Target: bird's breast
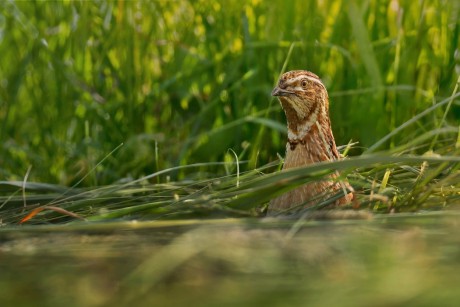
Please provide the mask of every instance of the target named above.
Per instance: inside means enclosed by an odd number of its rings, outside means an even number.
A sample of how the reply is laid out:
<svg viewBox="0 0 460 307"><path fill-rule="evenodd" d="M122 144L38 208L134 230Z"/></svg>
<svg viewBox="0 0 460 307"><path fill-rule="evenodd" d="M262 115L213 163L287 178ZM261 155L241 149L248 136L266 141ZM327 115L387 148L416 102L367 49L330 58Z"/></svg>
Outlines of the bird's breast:
<svg viewBox="0 0 460 307"><path fill-rule="evenodd" d="M314 134L310 134L301 140L297 141L291 141L287 143L286 148L286 154L283 169L287 169L291 168L304 166L320 162L327 161L331 160L325 147L321 139L318 135Z"/></svg>

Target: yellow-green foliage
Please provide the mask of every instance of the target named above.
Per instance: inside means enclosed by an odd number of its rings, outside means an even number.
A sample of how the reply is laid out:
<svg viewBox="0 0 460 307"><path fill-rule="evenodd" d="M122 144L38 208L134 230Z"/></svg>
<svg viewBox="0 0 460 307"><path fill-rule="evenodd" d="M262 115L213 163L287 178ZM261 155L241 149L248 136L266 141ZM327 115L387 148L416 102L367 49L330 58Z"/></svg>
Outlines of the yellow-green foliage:
<svg viewBox="0 0 460 307"><path fill-rule="evenodd" d="M416 115L452 93L457 78L455 67L459 65L460 6L458 1L438 0L416 1L344 1L334 0L311 1L2 1L0 7L0 176L6 180L22 179L28 167L33 166L29 179L70 185L90 174L84 181L85 185L112 183L122 178L134 178L170 167L200 162L223 161L231 148L241 160L249 160L249 169L277 159L277 153L284 154L284 116L270 92L284 65L286 69L308 69L320 75L329 89L333 129L339 145L358 140L360 145L350 154L358 154ZM444 109L439 108L410 127L392 136L377 149L397 148L425 132L439 128ZM446 122L457 125L460 115L457 102L453 104ZM222 165L205 169L215 175L228 171ZM97 164L122 142L122 147L97 167ZM181 179L194 174L181 171L169 175ZM457 138L449 129L438 141ZM420 153L430 148L422 146L416 150Z"/></svg>

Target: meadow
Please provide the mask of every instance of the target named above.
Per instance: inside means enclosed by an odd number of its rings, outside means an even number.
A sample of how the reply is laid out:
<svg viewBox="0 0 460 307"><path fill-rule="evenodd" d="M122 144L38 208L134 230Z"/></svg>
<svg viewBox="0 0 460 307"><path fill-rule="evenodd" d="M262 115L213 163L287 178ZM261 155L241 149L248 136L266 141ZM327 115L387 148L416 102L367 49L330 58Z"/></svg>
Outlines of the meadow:
<svg viewBox="0 0 460 307"><path fill-rule="evenodd" d="M90 217L101 210L136 208L160 217L178 204L189 202L186 211L244 209L238 213L253 215L272 197L307 180L316 180L332 169L330 165L319 166L322 172L303 171L300 178L277 174L284 155L286 135L285 118L277 100L269 95L281 72L294 69L307 69L319 75L329 90L331 120L337 143L345 145L345 154L351 158L340 165L363 196L363 208L387 212L395 208L413 210L422 206L437 207L458 203L459 104L458 81L460 63L459 20L460 4L456 1L294 1L290 2L234 1L223 4L206 1L104 1L22 2L6 1L1 4L1 16L0 149L2 188L2 210L13 209L19 205L58 205ZM18 217L12 212L4 212L3 221L17 221Z"/></svg>
<svg viewBox="0 0 460 307"><path fill-rule="evenodd" d="M458 302L459 263L460 147L460 1L441 0L404 1L400 0L230 1L7 1L0 1L0 260L0 303L7 305L80 306L173 305L228 306L243 305L334 305L351 306L388 305L452 305ZM269 95L282 72L303 68L320 75L329 92L331 121L336 141L346 159L280 172L287 137L284 114L277 100ZM318 220L325 202L283 218L263 218L268 200L304 183L322 179L338 169L356 189L359 204L346 206L341 220Z"/></svg>

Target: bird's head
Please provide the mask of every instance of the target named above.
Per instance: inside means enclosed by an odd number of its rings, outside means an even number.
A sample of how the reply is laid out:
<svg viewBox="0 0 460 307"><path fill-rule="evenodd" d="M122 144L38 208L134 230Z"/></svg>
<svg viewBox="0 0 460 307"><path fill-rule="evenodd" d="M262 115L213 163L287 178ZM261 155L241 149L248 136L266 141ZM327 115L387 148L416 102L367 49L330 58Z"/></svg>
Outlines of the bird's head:
<svg viewBox="0 0 460 307"><path fill-rule="evenodd" d="M272 95L278 97L283 108L286 114L289 129L295 131L300 125L305 126L311 125L322 117L328 117L328 111L329 107L327 90L317 75L305 70L297 70L284 73L280 78L277 85L272 91Z"/></svg>

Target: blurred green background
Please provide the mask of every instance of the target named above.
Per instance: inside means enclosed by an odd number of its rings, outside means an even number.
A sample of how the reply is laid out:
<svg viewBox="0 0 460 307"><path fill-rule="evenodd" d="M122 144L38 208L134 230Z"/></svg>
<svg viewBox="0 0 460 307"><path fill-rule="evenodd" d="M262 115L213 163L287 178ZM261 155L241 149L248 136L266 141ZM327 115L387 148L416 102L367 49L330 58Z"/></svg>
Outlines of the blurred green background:
<svg viewBox="0 0 460 307"><path fill-rule="evenodd" d="M441 99L450 96L457 80L460 57L460 1L438 0L412 1L342 1L338 0L298 1L236 1L1 1L0 9L0 177L4 180L22 180L31 165L32 169L28 180L72 185L89 173L82 185L97 185L135 178L174 166L234 159L233 150L240 160L248 160L243 169L250 169L277 159L285 150L285 118L277 101L269 95L282 69L308 69L319 75L329 89L333 130L338 144L345 144L352 140L360 143L350 154L359 154L395 128ZM430 116L386 142L379 150L390 148L438 126L444 110L438 110L437 116ZM220 165L204 169L170 174L177 179L204 177L229 172ZM455 103L446 121L457 126L460 115L460 108ZM125 144L111 154L121 143Z"/></svg>

